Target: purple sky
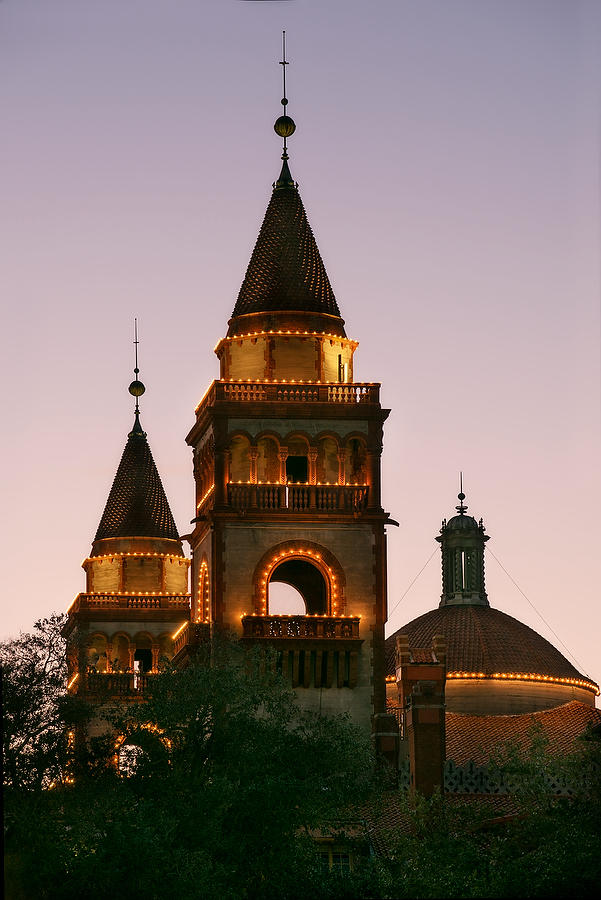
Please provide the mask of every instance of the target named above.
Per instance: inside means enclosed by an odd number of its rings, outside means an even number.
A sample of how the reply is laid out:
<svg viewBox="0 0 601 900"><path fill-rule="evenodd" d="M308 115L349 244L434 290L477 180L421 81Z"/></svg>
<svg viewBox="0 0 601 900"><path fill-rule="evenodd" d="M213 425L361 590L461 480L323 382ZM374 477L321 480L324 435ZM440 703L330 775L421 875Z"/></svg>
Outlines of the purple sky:
<svg viewBox="0 0 601 900"><path fill-rule="evenodd" d="M529 624L566 651L492 557L493 552L571 652L580 670L601 681L599 584L600 502L600 179L601 7L595 2L480 0L241 2L237 0L4 0L0 4L1 195L0 284L3 307L4 582L2 636L29 628L37 617L66 608L85 582L79 564L88 553L132 420L132 319L139 317L141 375L147 386L142 419L181 533L194 514L191 455L184 442L198 400L218 370L212 347L224 334L279 167L280 149L271 125L281 109L280 29L288 29L288 108L298 125L290 144L291 165L350 336L362 342L355 358L357 380L382 381L383 403L393 409L384 434L384 504L402 528L389 528L389 599L391 631L439 603L439 550L401 603L400 598L433 551L441 517L453 515L461 468L470 512L483 517L490 536L486 579L491 604Z"/></svg>

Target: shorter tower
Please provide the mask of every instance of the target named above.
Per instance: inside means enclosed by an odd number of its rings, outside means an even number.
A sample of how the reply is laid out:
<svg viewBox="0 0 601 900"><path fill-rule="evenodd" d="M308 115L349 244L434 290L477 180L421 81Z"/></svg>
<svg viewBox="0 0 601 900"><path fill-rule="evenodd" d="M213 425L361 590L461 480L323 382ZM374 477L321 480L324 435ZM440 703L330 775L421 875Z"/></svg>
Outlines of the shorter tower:
<svg viewBox="0 0 601 900"><path fill-rule="evenodd" d="M144 385L137 378L138 370L136 361L136 378L128 390L136 399L134 421L88 558L82 564L86 574L86 591L77 595L68 611L68 620L63 631L69 642L69 690L85 695L91 702L137 699L143 694L150 676L160 670L163 661L173 657L173 638L189 620L188 567L176 526L145 434L140 423L138 399L144 392Z"/></svg>

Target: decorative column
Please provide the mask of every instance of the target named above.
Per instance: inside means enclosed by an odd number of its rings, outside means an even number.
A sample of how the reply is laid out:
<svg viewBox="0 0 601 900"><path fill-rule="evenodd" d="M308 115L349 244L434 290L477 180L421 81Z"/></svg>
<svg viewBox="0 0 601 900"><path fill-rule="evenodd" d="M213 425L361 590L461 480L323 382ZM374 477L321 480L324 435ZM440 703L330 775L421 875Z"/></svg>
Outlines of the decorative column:
<svg viewBox="0 0 601 900"><path fill-rule="evenodd" d="M316 485L317 479L317 468L316 464L318 455L318 448L310 448L308 452L309 470L309 485Z"/></svg>
<svg viewBox="0 0 601 900"><path fill-rule="evenodd" d="M280 484L285 485L287 480L286 471L286 462L288 455L288 447L281 446L279 450L280 470Z"/></svg>
<svg viewBox="0 0 601 900"><path fill-rule="evenodd" d="M338 459L338 485L345 485L345 468L346 450L340 450L337 455Z"/></svg>
<svg viewBox="0 0 601 900"><path fill-rule="evenodd" d="M257 484L257 463L258 455L259 451L257 447L251 446L249 450L250 468L250 480L251 484Z"/></svg>
<svg viewBox="0 0 601 900"><path fill-rule="evenodd" d="M158 673L159 663L160 647L157 645L152 645L152 673Z"/></svg>

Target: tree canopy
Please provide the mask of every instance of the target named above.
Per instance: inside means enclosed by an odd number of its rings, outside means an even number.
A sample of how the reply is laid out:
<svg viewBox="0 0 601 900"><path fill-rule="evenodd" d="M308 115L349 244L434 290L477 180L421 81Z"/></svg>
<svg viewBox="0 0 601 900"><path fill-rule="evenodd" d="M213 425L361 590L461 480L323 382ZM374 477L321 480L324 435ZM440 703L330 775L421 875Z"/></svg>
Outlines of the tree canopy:
<svg viewBox="0 0 601 900"><path fill-rule="evenodd" d="M598 834L601 829L600 740L591 733L574 759L562 761L562 767L591 774L573 780L577 787L571 799L551 797L540 774L552 764L539 740L527 760L512 753L497 761L511 772L517 786L511 816L499 816L491 802L463 802L449 795L426 799L399 791L378 776L368 736L344 718L320 717L300 709L295 694L278 677L268 653L247 651L234 642L217 642L201 651L187 668L155 675L147 701L111 706L107 700L101 711L69 699L65 687L65 661L60 616L35 625L34 632L0 646L5 674L5 817L7 896L16 900L52 898L67 900L101 894L114 898L260 898L559 897L592 894L601 876ZM85 731L89 723L103 734L92 740L67 741L68 730ZM353 855L352 869L330 864L343 858L340 848ZM385 806L392 797L398 814L392 825Z"/></svg>

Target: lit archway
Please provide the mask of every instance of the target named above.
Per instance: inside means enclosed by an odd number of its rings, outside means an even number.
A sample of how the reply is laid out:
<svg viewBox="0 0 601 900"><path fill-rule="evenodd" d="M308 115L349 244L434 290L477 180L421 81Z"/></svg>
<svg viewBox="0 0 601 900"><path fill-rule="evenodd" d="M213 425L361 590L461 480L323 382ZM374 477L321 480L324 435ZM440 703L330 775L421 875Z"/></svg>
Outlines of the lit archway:
<svg viewBox="0 0 601 900"><path fill-rule="evenodd" d="M282 582L274 582L273 578L268 587L268 608L271 615L306 615L306 606L302 595L296 588L289 584Z"/></svg>
<svg viewBox="0 0 601 900"><path fill-rule="evenodd" d="M289 584L303 596L307 615L327 615L336 616L345 614L345 577L341 566L332 553L322 546L306 541L290 541L278 545L263 555L254 572L254 614L267 615L269 607L269 582Z"/></svg>

